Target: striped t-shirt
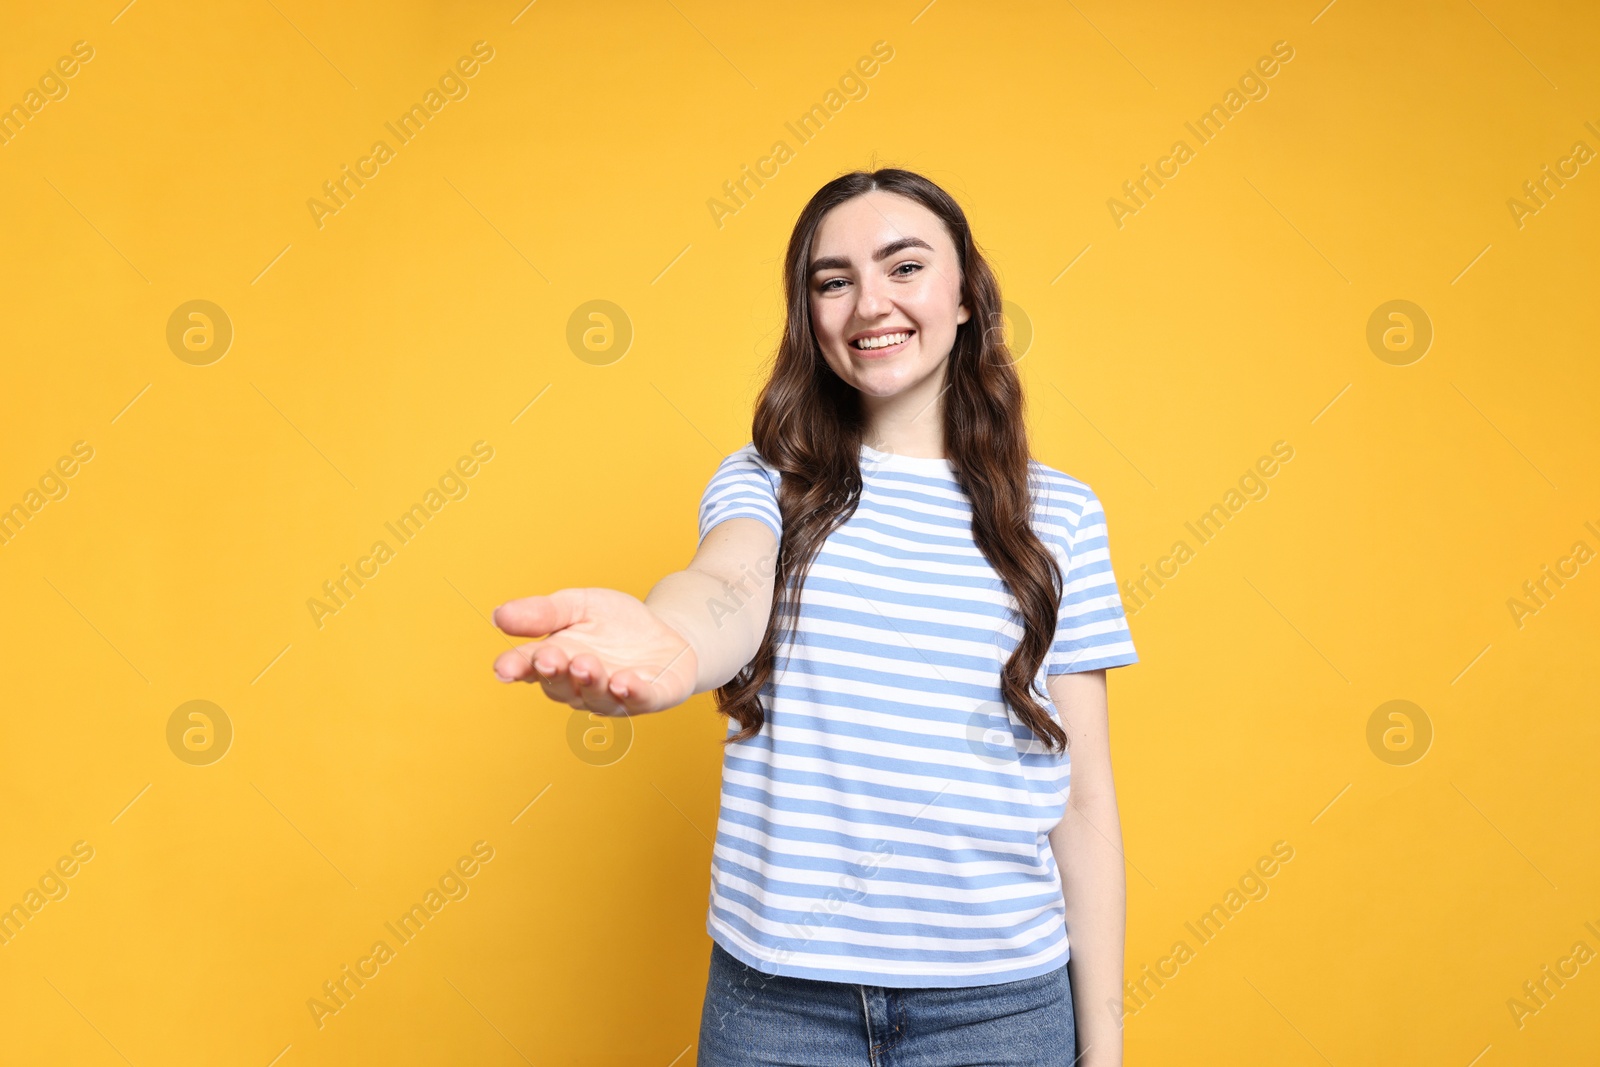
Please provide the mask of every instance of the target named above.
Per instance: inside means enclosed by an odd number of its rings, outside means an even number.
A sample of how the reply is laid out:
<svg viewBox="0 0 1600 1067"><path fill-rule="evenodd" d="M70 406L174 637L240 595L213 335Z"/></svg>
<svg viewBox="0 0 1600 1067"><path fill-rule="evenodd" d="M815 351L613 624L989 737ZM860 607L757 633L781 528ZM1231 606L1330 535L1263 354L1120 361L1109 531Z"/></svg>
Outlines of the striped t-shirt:
<svg viewBox="0 0 1600 1067"><path fill-rule="evenodd" d="M971 507L947 459L906 457L861 447L862 495L854 514L828 536L808 569L793 637L778 649L773 675L760 694L767 719L757 737L725 747L707 926L712 939L747 965L770 974L891 987L948 987L1006 982L1047 973L1069 959L1061 881L1047 835L1063 819L1070 780L1070 756L1050 754L1001 699L999 673L1022 633L1013 598L971 537ZM1061 719L1043 684L1046 676L1137 663L1110 560L1104 511L1089 485L1031 460L1035 530L1061 566L1064 587L1052 646L1036 678L1036 695L1054 720ZM776 492L781 475L749 444L722 460L702 495L699 536L731 517L755 517L783 536Z"/></svg>

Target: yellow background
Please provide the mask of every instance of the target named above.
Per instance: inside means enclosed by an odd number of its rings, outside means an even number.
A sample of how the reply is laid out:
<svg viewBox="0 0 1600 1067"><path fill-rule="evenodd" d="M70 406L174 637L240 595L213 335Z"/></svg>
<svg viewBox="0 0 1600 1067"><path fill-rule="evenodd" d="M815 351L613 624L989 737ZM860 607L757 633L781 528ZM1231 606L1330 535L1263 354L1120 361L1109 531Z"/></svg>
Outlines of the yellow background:
<svg viewBox="0 0 1600 1067"><path fill-rule="evenodd" d="M79 39L95 54L0 153L5 228L0 507L19 502L76 440L95 454L0 552L5 628L0 905L20 900L77 840L95 854L0 952L6 1062L94 1064L692 1064L709 948L704 921L723 729L709 696L637 723L631 749L609 765L569 739L567 709L491 676L503 642L485 618L504 599L581 584L644 592L692 554L698 496L719 459L748 440L752 401L781 325L780 256L798 209L837 172L880 164L918 169L958 196L1034 337L1022 363L1035 455L1093 485L1107 507L1117 573L1134 578L1281 439L1295 458L1131 620L1141 664L1111 673L1114 749L1129 865L1129 977L1186 939L1196 955L1125 1021L1128 1063L1563 1064L1593 1059L1600 962L1591 961L1519 1028L1506 1002L1600 927L1594 670L1600 566L1592 561L1519 628L1506 603L1581 540L1600 551L1593 295L1600 178L1592 161L1520 229L1506 202L1600 125L1593 6L1572 3L1262 4L822 4L784 11L733 3L173 4L14 6L0 41L0 104L18 101ZM479 840L495 849L470 886L320 1029L306 1005ZM1281 39L1295 56L1138 214L1116 227L1106 204ZM495 458L320 629L305 606L480 439ZM307 204L480 39L495 58L320 229ZM1420 361L1390 366L1366 345L1368 316L1394 298L1423 307L1436 335ZM221 761L192 767L167 746L168 717L195 698L220 705L236 733ZM167 348L168 317L196 298L220 305L236 333L223 359L195 367ZM1434 730L1425 756L1397 767L1368 747L1368 719L1391 699L1414 701ZM565 340L573 309L598 298L621 306L635 333L622 359L580 360ZM1295 855L1209 945L1184 930L1281 839ZM881 39L895 52L807 145L785 130ZM720 229L706 203L782 138L794 156Z"/></svg>

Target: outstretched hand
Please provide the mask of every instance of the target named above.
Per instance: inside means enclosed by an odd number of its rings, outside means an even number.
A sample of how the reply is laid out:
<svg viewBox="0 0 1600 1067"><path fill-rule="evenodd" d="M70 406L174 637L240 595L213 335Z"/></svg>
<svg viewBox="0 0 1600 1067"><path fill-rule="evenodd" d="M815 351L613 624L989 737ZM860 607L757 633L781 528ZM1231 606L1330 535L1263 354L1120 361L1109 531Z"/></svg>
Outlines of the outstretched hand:
<svg viewBox="0 0 1600 1067"><path fill-rule="evenodd" d="M565 589L510 601L494 609L493 623L507 635L545 638L499 654L493 666L499 680L539 682L548 698L601 715L633 715L666 710L693 695L699 664L692 645L640 600L619 590L593 587Z"/></svg>

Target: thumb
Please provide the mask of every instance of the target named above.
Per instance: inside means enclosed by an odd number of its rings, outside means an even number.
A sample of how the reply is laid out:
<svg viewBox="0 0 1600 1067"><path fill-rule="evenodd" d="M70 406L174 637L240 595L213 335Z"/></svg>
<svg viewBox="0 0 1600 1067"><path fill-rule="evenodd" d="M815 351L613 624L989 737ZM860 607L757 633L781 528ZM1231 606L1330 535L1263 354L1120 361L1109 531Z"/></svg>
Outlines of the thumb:
<svg viewBox="0 0 1600 1067"><path fill-rule="evenodd" d="M554 633L587 618L587 596L583 589L562 589L548 595L535 595L506 602L495 609L492 617L494 624L506 634L527 637L539 637Z"/></svg>

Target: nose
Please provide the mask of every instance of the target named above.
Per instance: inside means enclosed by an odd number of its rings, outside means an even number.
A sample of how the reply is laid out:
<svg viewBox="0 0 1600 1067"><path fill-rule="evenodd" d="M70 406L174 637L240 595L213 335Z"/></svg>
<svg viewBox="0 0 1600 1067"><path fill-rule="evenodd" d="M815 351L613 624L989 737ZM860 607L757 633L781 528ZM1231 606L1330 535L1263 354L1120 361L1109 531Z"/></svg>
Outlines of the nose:
<svg viewBox="0 0 1600 1067"><path fill-rule="evenodd" d="M892 310L892 301L888 288L888 281L869 271L861 280L858 289L857 310L860 317L871 320L882 318Z"/></svg>

